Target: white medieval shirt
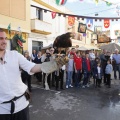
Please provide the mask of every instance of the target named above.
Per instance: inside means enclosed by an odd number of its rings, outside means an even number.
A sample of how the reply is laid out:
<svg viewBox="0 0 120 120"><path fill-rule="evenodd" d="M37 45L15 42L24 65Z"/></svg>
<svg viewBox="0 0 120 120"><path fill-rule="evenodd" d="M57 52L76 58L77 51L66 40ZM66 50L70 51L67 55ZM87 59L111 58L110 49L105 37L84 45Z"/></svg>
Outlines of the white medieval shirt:
<svg viewBox="0 0 120 120"><path fill-rule="evenodd" d="M24 94L27 89L27 86L22 82L21 77L20 69L18 68L21 68L26 71L30 74L32 75L32 73L30 73L30 71L35 65L35 64L27 60L24 56L20 54L16 51L10 51L6 50L5 55L3 59L5 62L5 64L0 63L0 114L10 114L11 107L11 103L8 103L2 104L3 102L8 101L14 98L15 97L21 96L23 94ZM15 109L14 113L18 112L22 110L27 107L29 103L26 99L25 96L20 97L22 98L17 99L14 103L15 103Z"/></svg>

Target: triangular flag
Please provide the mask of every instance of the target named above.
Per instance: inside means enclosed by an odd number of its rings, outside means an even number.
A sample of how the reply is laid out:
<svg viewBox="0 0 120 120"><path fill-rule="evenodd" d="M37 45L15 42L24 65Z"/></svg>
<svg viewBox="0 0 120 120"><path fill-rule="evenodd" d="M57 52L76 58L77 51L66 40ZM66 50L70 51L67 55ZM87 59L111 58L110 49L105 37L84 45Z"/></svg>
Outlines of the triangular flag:
<svg viewBox="0 0 120 120"><path fill-rule="evenodd" d="M100 0L94 0L96 4L97 5L99 1Z"/></svg>
<svg viewBox="0 0 120 120"><path fill-rule="evenodd" d="M113 5L112 4L112 3L106 1L106 5L109 6Z"/></svg>
<svg viewBox="0 0 120 120"><path fill-rule="evenodd" d="M56 12L51 12L52 18L53 20L56 16Z"/></svg>

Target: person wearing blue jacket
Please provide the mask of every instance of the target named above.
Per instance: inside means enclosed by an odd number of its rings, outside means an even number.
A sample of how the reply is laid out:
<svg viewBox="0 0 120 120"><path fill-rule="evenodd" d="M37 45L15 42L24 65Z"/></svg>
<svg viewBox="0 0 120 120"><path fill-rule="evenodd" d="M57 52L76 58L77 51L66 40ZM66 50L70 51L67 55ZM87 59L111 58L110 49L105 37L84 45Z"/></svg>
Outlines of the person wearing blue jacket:
<svg viewBox="0 0 120 120"><path fill-rule="evenodd" d="M106 86L107 84L109 89L111 86L111 75L113 68L111 64L111 61L109 59L107 62L107 65L105 69L105 72L107 80L107 83Z"/></svg>
<svg viewBox="0 0 120 120"><path fill-rule="evenodd" d="M84 75L83 84L82 88L89 87L89 84L88 83L90 78L91 66L89 56L89 54L86 54L86 57L82 59L82 70Z"/></svg>

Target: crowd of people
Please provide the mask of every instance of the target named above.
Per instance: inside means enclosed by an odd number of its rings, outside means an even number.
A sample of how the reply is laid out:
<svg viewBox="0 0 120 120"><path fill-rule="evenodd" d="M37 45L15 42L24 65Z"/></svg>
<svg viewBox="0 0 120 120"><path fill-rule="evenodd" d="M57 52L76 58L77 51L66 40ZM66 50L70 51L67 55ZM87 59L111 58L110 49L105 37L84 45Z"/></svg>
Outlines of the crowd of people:
<svg viewBox="0 0 120 120"><path fill-rule="evenodd" d="M98 53L94 53L94 51L88 51L82 52L78 50L75 48L67 49L57 48L51 48L47 49L43 52L44 51L38 51L40 52L36 53L35 49L30 57L28 50L24 52L24 56L14 50L13 51L7 50L6 51L7 43L7 36L4 30L0 28L0 82L1 80L0 89L1 87L0 96L0 120L29 120L29 104L30 96L29 92L33 92L31 90L31 75L35 74L35 75L37 79L45 87L46 78L45 80L45 74L49 74L47 78L47 82L50 88L53 87L57 90L66 88L67 89L71 87L80 87L84 88L89 87L89 82L93 79L95 87L101 87L101 83L104 83L107 87L111 88L111 73L114 69L114 79L119 79L120 81L120 57L119 50L115 48L115 51L112 55L109 51L103 50L103 53L99 54ZM117 70L119 73L119 75L116 74ZM65 79L65 88L64 85L64 77ZM25 85L27 82L28 86L28 89L26 85ZM61 43L63 41L61 41L57 43Z"/></svg>
<svg viewBox="0 0 120 120"><path fill-rule="evenodd" d="M101 54L100 51L95 51L91 50L87 51L81 51L76 49L78 48L65 49L61 50L61 53L57 53L59 52L55 49L51 47L52 48L46 49L44 53L42 51L38 51L38 54L34 49L31 57L31 61L37 64L39 64L45 62L52 61L54 58L56 54L64 54L68 56L69 60L69 62L58 70L48 75L47 81L50 88L54 88L54 86L56 90L62 90L66 88L67 89L73 87L79 87L84 88L89 87L90 84L93 83L95 87L101 87L101 82L109 88L111 87L111 74L114 69L114 78L117 79L116 71L117 72L118 70L119 74L119 80L120 78L120 57L119 50L117 49L114 50L116 51L112 54L108 51L107 50L103 50ZM36 73L35 76L37 79L39 84L43 84L44 88L45 86L45 73L39 72L40 73ZM29 77L31 75L28 75L28 87L30 92L31 92L31 86L29 83L31 83L31 77ZM29 60L30 57L29 54L28 55L27 59ZM27 55L25 54L30 52L26 51L24 55ZM23 77L23 82L27 80L24 79ZM65 84L65 88L64 86Z"/></svg>

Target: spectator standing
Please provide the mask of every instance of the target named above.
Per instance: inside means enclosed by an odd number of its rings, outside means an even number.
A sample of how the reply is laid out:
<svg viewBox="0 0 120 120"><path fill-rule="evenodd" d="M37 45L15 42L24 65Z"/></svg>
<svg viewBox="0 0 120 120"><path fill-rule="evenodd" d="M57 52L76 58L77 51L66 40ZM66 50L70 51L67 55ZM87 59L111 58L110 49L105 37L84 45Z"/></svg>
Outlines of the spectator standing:
<svg viewBox="0 0 120 120"><path fill-rule="evenodd" d="M34 63L39 64L43 63L41 61L41 51L38 51L37 57L34 59ZM39 73L35 73L35 75L39 83L39 85L42 81L42 72L37 72Z"/></svg>
<svg viewBox="0 0 120 120"><path fill-rule="evenodd" d="M105 70L107 63L107 51L104 49L102 54L100 55L101 65L103 72L104 79L103 80L105 85L106 83L106 77Z"/></svg>
<svg viewBox="0 0 120 120"><path fill-rule="evenodd" d="M32 92L31 87L31 75L29 75L26 71L22 70L21 75L23 83L27 84L29 92ZM29 52L27 51L25 51L24 56L28 61L31 61L31 57L29 56Z"/></svg>
<svg viewBox="0 0 120 120"><path fill-rule="evenodd" d="M73 57L75 57L71 54L69 58L69 61L67 65L66 64L67 75L66 79L67 77L66 82L66 88L73 87L71 81L72 83L72 79L74 68L74 61Z"/></svg>
<svg viewBox="0 0 120 120"><path fill-rule="evenodd" d="M102 74L102 69L99 62L98 61L97 66L94 70L96 82L95 83L96 87L101 87Z"/></svg>
<svg viewBox="0 0 120 120"><path fill-rule="evenodd" d="M100 64L100 60L97 56L97 59L96 57L93 65L93 69L94 73L93 71L93 77L94 81L93 81L95 86L96 82L96 76L97 66L99 62Z"/></svg>
<svg viewBox="0 0 120 120"><path fill-rule="evenodd" d="M76 58L75 56L74 61L75 75L75 87L79 87L79 83L81 82L80 78L82 77L80 77L82 73L82 58L80 56L80 51L77 51L76 54Z"/></svg>
<svg viewBox="0 0 120 120"><path fill-rule="evenodd" d="M119 81L120 79L120 57L119 50L117 49L115 49L115 54L113 55L114 67L114 78L117 79L116 71L117 72L118 70L119 76Z"/></svg>
<svg viewBox="0 0 120 120"><path fill-rule="evenodd" d="M91 65L91 73L93 77L94 67L95 55L92 49L89 53L89 57Z"/></svg>
<svg viewBox="0 0 120 120"><path fill-rule="evenodd" d="M89 87L89 84L88 83L90 78L91 66L89 56L89 54L86 54L86 57L82 59L82 68L84 76L83 84L82 88Z"/></svg>
<svg viewBox="0 0 120 120"><path fill-rule="evenodd" d="M34 61L37 56L36 50L33 50L33 52L31 56L32 62L34 62Z"/></svg>
<svg viewBox="0 0 120 120"><path fill-rule="evenodd" d="M111 75L113 68L111 64L111 61L109 59L107 62L107 65L105 69L106 76L107 80L107 83L106 86L107 84L110 89L111 85Z"/></svg>

